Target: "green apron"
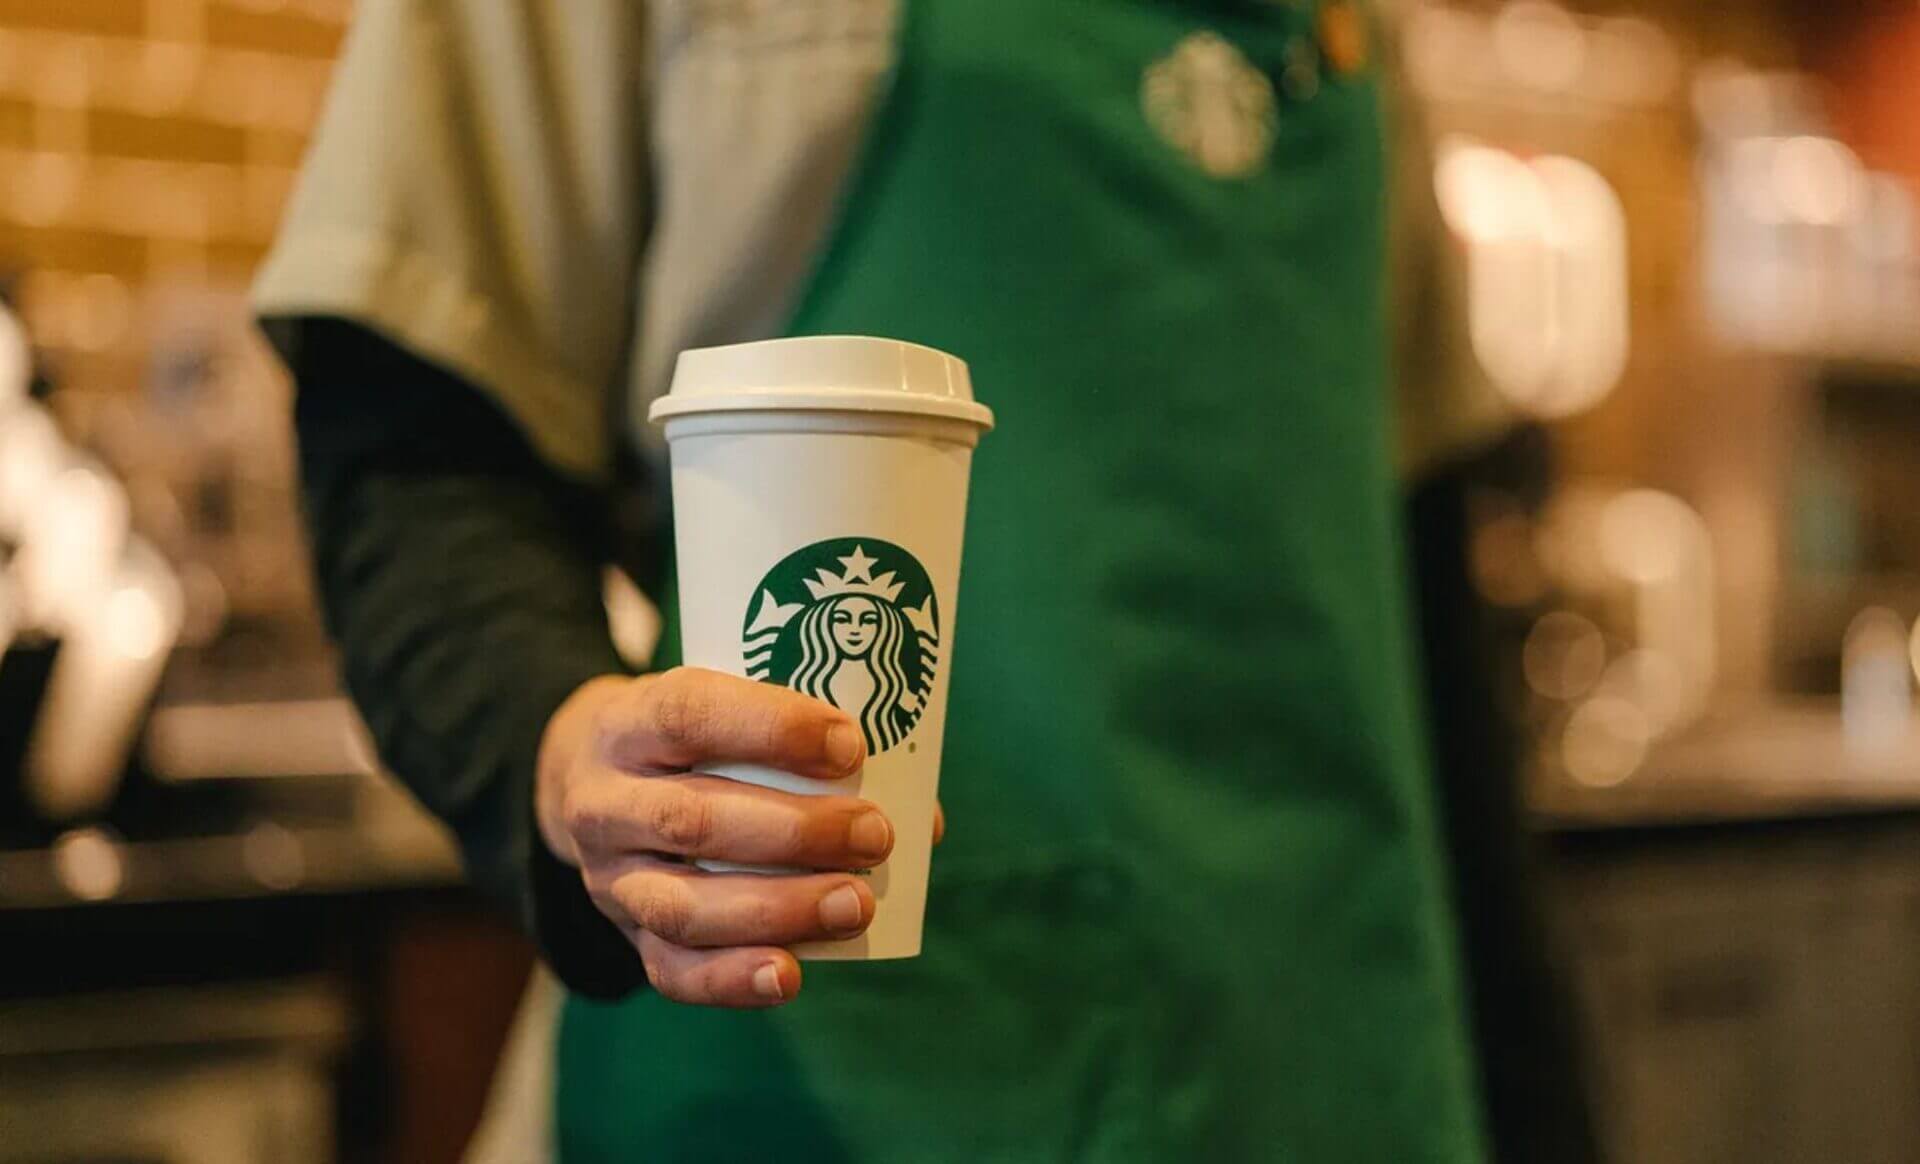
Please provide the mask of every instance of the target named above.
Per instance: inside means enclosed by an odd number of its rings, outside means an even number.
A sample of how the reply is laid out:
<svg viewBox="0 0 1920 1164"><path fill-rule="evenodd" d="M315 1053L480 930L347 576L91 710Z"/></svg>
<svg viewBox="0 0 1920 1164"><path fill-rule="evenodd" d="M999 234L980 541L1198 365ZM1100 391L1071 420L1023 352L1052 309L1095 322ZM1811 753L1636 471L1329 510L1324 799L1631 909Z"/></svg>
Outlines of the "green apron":
<svg viewBox="0 0 1920 1164"><path fill-rule="evenodd" d="M1280 83L1315 43L1306 5L1156 0L906 0L899 68L834 238L789 331L897 336L962 354L999 422L976 456L942 790L951 833L935 860L924 955L901 963L807 965L801 999L773 1013L682 1008L647 993L612 1006L570 999L561 1029L557 1110L563 1161L1228 1160L1407 1162L1477 1160L1478 1132L1418 731L1386 421L1383 166L1376 85L1366 74ZM1218 88L1242 114L1221 138L1177 149L1199 73L1149 69L1200 32L1214 66L1224 43L1274 81L1278 112L1261 120L1260 85Z"/></svg>

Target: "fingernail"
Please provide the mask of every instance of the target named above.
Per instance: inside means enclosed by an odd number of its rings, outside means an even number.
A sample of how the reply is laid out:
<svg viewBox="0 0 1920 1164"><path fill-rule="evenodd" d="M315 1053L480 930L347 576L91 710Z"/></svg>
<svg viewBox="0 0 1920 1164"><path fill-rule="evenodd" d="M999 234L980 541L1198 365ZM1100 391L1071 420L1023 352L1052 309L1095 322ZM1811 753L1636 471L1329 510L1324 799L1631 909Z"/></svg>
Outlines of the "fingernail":
<svg viewBox="0 0 1920 1164"><path fill-rule="evenodd" d="M858 931L864 923L864 907L857 890L851 885L842 885L822 899L819 904L819 915L824 928L833 933L852 933Z"/></svg>
<svg viewBox="0 0 1920 1164"><path fill-rule="evenodd" d="M892 827L885 817L878 812L868 811L855 818L849 828L849 846L853 854L859 857L877 859L885 857L891 849L893 834Z"/></svg>
<svg viewBox="0 0 1920 1164"><path fill-rule="evenodd" d="M766 963L756 971L753 977L754 988L764 998L781 999L785 997L781 976L781 969L779 963L770 961Z"/></svg>
<svg viewBox="0 0 1920 1164"><path fill-rule="evenodd" d="M836 769L851 772L859 761L862 753L862 743L859 731L853 724L840 723L829 729L825 741L826 758Z"/></svg>

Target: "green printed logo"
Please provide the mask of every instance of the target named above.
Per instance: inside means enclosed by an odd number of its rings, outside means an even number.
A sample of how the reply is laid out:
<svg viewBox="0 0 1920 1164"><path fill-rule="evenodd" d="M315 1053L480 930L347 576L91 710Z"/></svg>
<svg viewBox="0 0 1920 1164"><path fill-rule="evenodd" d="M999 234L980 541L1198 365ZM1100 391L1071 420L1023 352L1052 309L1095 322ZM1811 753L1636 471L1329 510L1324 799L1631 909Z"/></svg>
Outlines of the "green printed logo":
<svg viewBox="0 0 1920 1164"><path fill-rule="evenodd" d="M870 755L878 755L901 743L913 730L930 695L939 661L939 622L932 584L920 563L903 548L874 538L841 538L816 543L792 553L766 574L747 613L743 635L744 664L749 678L789 687L853 714L862 726Z"/></svg>

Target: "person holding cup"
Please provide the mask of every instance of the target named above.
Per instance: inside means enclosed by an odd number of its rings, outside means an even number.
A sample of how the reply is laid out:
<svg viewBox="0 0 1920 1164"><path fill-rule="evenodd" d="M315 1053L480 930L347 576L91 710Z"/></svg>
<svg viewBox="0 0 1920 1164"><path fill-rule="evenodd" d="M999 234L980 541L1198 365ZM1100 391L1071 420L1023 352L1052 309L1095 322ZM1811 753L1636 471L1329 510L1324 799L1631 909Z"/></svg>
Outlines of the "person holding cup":
<svg viewBox="0 0 1920 1164"><path fill-rule="evenodd" d="M459 833L474 882L515 908L570 991L558 1039L557 1138L561 1159L1473 1161L1485 1155L1420 733L1389 432L1382 118L1369 15L1349 1L1129 0L1089 7L1014 0L798 0L764 4L399 0L363 8L258 304L301 384L296 420L322 593L350 683L389 764ZM632 676L607 641L600 568L620 559L668 622L646 673ZM890 428L836 397L789 409L793 394L881 391L861 377L888 360L909 364L883 413L909 426L942 409L959 426L940 438ZM823 430L864 450L852 476L811 455ZM934 772L952 831L926 880ZM786 428L728 431L771 409ZM912 878L912 907L881 901Z"/></svg>

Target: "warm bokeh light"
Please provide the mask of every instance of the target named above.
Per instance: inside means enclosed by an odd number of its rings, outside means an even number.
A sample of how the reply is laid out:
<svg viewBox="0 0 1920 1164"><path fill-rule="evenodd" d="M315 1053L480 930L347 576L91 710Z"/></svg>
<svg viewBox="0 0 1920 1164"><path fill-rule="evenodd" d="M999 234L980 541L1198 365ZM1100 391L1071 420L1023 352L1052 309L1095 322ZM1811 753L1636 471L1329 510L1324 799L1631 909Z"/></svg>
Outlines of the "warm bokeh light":
<svg viewBox="0 0 1920 1164"><path fill-rule="evenodd" d="M126 490L97 464L76 464L57 473L34 498L33 506L24 523L17 568L29 618L37 624L69 629L92 618L114 572L128 536L130 513Z"/></svg>
<svg viewBox="0 0 1920 1164"><path fill-rule="evenodd" d="M1549 212L1546 194L1524 162L1508 152L1455 137L1440 143L1435 176L1435 193L1444 218L1453 229L1474 244L1534 239L1546 231Z"/></svg>
<svg viewBox="0 0 1920 1164"><path fill-rule="evenodd" d="M53 479L67 458L66 445L50 414L37 403L24 403L0 412L0 535L16 539L21 535L33 499Z"/></svg>
<svg viewBox="0 0 1920 1164"><path fill-rule="evenodd" d="M1502 7L1492 21L1492 41L1497 61L1506 72L1521 83L1543 90L1564 90L1572 87L1579 79L1587 62L1588 41L1575 17L1560 5L1542 0L1517 0Z"/></svg>
<svg viewBox="0 0 1920 1164"><path fill-rule="evenodd" d="M29 790L39 810L55 819L73 819L98 811L112 800L157 689L182 619L182 591L164 559L142 540L127 541L100 591L86 602L65 609L62 640L31 737L27 769Z"/></svg>
<svg viewBox="0 0 1920 1164"><path fill-rule="evenodd" d="M1467 246L1467 297L1469 333L1475 355L1496 387L1522 408L1542 397L1553 361L1553 256L1545 241L1551 212L1545 185L1529 166L1504 150L1458 141L1442 143L1435 175L1436 195L1444 218Z"/></svg>
<svg viewBox="0 0 1920 1164"><path fill-rule="evenodd" d="M1435 192L1444 219L1467 246L1469 332L1475 354L1495 386L1520 410L1547 419L1565 418L1593 408L1614 388L1624 371L1629 345L1625 211L1611 185L1591 166L1574 158L1550 155L1528 162L1504 150L1456 138L1441 142L1435 173Z"/></svg>
<svg viewBox="0 0 1920 1164"><path fill-rule="evenodd" d="M1555 258L1553 335L1556 367L1533 411L1549 418L1571 417L1594 407L1612 391L1625 371L1630 341L1626 216L1616 191L1596 169L1578 159L1549 155L1530 163L1543 184L1550 209L1546 238Z"/></svg>
<svg viewBox="0 0 1920 1164"><path fill-rule="evenodd" d="M1595 689L1597 696L1620 700L1632 705L1644 715L1650 736L1657 739L1683 724L1685 716L1700 693L1690 690L1689 678L1670 657L1653 648L1636 647L1622 653L1608 665Z"/></svg>
<svg viewBox="0 0 1920 1164"><path fill-rule="evenodd" d="M1539 555L1556 587L1575 598L1605 626L1599 633L1613 656L1594 693L1628 702L1641 710L1654 741L1691 723L1707 708L1718 672L1720 644L1716 608L1714 546L1709 528L1698 512L1678 496L1651 489L1618 490L1599 485L1573 484L1563 488L1535 537Z"/></svg>
<svg viewBox="0 0 1920 1164"><path fill-rule="evenodd" d="M1568 718L1561 741L1561 760L1568 775L1579 784L1602 787L1616 785L1632 777L1645 760L1654 732L1645 711L1634 703L1607 695L1598 695L1578 706Z"/></svg>
<svg viewBox="0 0 1920 1164"><path fill-rule="evenodd" d="M22 405L28 398L32 375L32 359L28 337L17 317L10 311L0 307L0 415Z"/></svg>
<svg viewBox="0 0 1920 1164"><path fill-rule="evenodd" d="M1577 102L1630 108L1656 106L1667 100L1678 86L1684 67L1669 32L1649 19L1624 15L1595 17L1543 0L1515 0L1493 7L1427 2L1412 4L1402 36L1409 74L1417 90L1430 97L1539 103Z"/></svg>
<svg viewBox="0 0 1920 1164"><path fill-rule="evenodd" d="M1920 680L1920 620L1916 620L1910 636L1910 659L1916 678Z"/></svg>
<svg viewBox="0 0 1920 1164"><path fill-rule="evenodd" d="M1895 265L1904 264L1920 250L1920 211L1912 189L1901 179L1885 174L1867 173L1862 179L1864 207L1859 230L1852 235L1854 244L1863 257L1875 263Z"/></svg>
<svg viewBox="0 0 1920 1164"><path fill-rule="evenodd" d="M1871 169L1823 112L1823 90L1809 77L1721 62L1694 82L1694 105L1702 138L1699 154L1702 253L1699 276L1708 318L1724 341L1741 349L1912 364L1920 355L1920 240L1915 239L1916 174Z"/></svg>
<svg viewBox="0 0 1920 1164"><path fill-rule="evenodd" d="M1909 628L1899 614L1887 608L1870 607L1857 614L1847 628L1842 648L1841 711L1844 738L1850 756L1858 762L1877 763L1895 758L1909 741L1913 716L1913 676Z"/></svg>
<svg viewBox="0 0 1920 1164"><path fill-rule="evenodd" d="M1596 533L1599 557L1609 572L1631 586L1631 621L1633 641L1663 662L1676 680L1663 719L1670 725L1689 721L1706 704L1719 666L1713 544L1709 529L1697 511L1680 498L1654 489L1625 490L1608 501L1600 512Z"/></svg>
<svg viewBox="0 0 1920 1164"><path fill-rule="evenodd" d="M265 821L251 826L241 838L241 859L249 874L264 887L281 891L295 889L305 880L307 868L306 857L299 838L293 831L275 822Z"/></svg>
<svg viewBox="0 0 1920 1164"><path fill-rule="evenodd" d="M154 658L168 645L169 639L166 618L159 601L150 590L141 585L119 587L107 600L104 615L106 622L106 637L116 651L130 659L145 660Z"/></svg>
<svg viewBox="0 0 1920 1164"><path fill-rule="evenodd" d="M1858 214L1862 173L1858 159L1849 148L1834 139L1802 134L1773 143L1768 178L1773 188L1774 200L1790 219L1817 226L1835 226L1850 221Z"/></svg>
<svg viewBox="0 0 1920 1164"><path fill-rule="evenodd" d="M1639 489L1623 492L1611 500L1602 511L1598 530L1600 558L1618 577L1640 585L1651 585L1673 579L1707 539L1706 527L1696 512L1677 497L1652 489Z"/></svg>
<svg viewBox="0 0 1920 1164"><path fill-rule="evenodd" d="M1629 15L1603 18L1590 36L1588 57L1592 79L1603 97L1623 104L1649 105L1665 101L1676 89L1682 69L1680 58L1669 36L1659 26L1643 18Z"/></svg>
<svg viewBox="0 0 1920 1164"><path fill-rule="evenodd" d="M119 894L124 883L125 869L121 846L113 836L102 828L88 827L65 832L55 842L53 848L54 869L63 886L77 898L86 901L105 901Z"/></svg>
<svg viewBox="0 0 1920 1164"><path fill-rule="evenodd" d="M1535 623L1524 644L1522 659L1524 675L1530 687L1539 695L1553 700L1568 701L1584 696L1599 679L1606 664L1606 645L1599 628L1590 620L1572 612L1556 611L1543 616Z"/></svg>

